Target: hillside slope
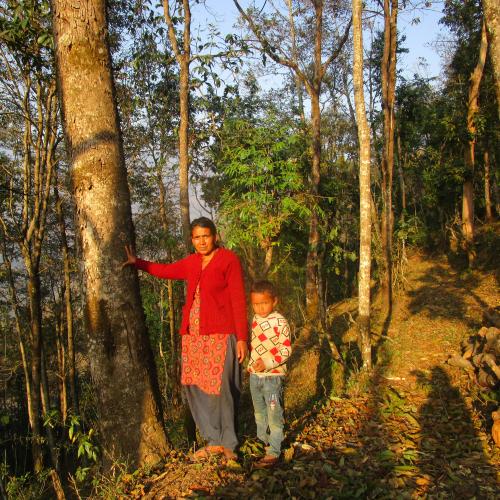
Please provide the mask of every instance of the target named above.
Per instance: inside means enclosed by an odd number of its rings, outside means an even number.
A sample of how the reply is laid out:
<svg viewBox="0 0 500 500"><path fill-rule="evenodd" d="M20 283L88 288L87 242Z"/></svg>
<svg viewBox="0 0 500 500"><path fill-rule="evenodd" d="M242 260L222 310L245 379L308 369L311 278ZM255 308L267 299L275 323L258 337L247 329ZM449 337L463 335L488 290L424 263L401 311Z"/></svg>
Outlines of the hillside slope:
<svg viewBox="0 0 500 500"><path fill-rule="evenodd" d="M390 321L374 321L375 348L378 361L375 372L367 381L356 371L354 333L348 316L355 310L355 303L347 301L332 310L332 333L337 342L341 342L347 368L342 375L328 359L328 347L303 349L291 369L286 397L289 420L286 448L282 462L272 470L252 470L252 441L247 441L243 447L239 464L191 464L182 452L173 453L166 465L153 473L120 486L129 497L160 498L209 496L255 498L382 498L387 497L498 498L500 491L498 487L500 456L489 435L490 413L497 405L491 401L492 393L482 393L467 374L446 364L449 355L460 351L460 342L481 327L483 308L499 306L498 283L494 271L478 271L467 273L454 269L445 258L414 255L409 260L404 276L405 289L398 292ZM252 429L244 423L243 431L251 435ZM251 412L246 408L245 419L250 419ZM248 399L243 398L243 405L248 406Z"/></svg>

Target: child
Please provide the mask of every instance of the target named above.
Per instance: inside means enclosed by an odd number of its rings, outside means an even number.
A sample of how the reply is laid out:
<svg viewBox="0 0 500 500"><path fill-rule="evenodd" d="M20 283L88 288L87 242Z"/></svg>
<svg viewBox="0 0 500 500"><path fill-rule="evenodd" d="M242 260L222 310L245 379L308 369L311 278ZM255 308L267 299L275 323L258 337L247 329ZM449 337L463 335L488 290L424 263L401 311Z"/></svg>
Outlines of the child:
<svg viewBox="0 0 500 500"><path fill-rule="evenodd" d="M254 407L255 419L257 427L257 437L266 444L266 455L255 464L258 468L271 467L276 463L281 451L281 444L284 438L283 429L284 422L283 413L283 382L286 372L286 362L291 352L290 332L287 320L275 310L278 300L274 285L268 281L260 281L253 284L251 291L251 301L254 314L252 324L250 360L248 367L250 374L250 388Z"/></svg>

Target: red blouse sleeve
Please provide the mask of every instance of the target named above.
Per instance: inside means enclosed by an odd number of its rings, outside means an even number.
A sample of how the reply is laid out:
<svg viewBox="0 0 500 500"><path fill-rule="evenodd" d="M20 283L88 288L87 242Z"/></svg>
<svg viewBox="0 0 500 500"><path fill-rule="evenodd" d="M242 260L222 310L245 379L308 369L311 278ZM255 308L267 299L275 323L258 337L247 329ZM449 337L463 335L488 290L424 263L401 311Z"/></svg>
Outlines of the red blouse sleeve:
<svg viewBox="0 0 500 500"><path fill-rule="evenodd" d="M146 272L156 277L166 279L187 280L188 263L187 260L190 257L186 257L176 262L169 264L164 264L147 261L137 258L135 266L138 269Z"/></svg>
<svg viewBox="0 0 500 500"><path fill-rule="evenodd" d="M234 253L229 261L226 277L228 285L229 295L235 328L237 340L242 340L247 341L248 337L248 326L246 308L246 300L244 286L243 274L240 262L238 258Z"/></svg>

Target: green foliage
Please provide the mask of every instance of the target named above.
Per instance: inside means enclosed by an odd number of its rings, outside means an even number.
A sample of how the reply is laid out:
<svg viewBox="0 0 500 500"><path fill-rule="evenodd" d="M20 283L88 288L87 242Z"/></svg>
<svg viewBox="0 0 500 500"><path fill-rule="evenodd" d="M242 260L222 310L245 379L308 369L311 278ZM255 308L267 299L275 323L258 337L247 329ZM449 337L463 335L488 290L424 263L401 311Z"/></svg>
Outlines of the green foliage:
<svg viewBox="0 0 500 500"><path fill-rule="evenodd" d="M92 462L96 463L98 459L99 449L95 442L95 431L91 427L87 432L82 429L81 419L77 416L71 416L70 423L68 429L68 435L70 442L76 446L78 459L82 457ZM82 470L80 474L84 474Z"/></svg>
<svg viewBox="0 0 500 500"><path fill-rule="evenodd" d="M4 475L4 471L2 468L2 480L6 479L6 491L8 498L19 500L31 500L35 498L43 498L47 491L49 480L49 470L44 470L37 474L28 473L18 476L12 476Z"/></svg>
<svg viewBox="0 0 500 500"><path fill-rule="evenodd" d="M47 61L44 62L44 49L48 49L48 53L50 58L52 57L53 39L50 21L50 3L46 0L39 2L35 0L21 0L17 2L7 2L0 16L0 40L4 43L8 45L11 50L18 52L20 57L25 63L38 65L47 64Z"/></svg>
<svg viewBox="0 0 500 500"><path fill-rule="evenodd" d="M277 117L271 115L256 123L243 119L229 119L225 121L221 134L221 152L218 162L224 188L222 192L220 214L221 222L226 232L226 240L230 246L246 243L263 247L267 245L279 245L279 238L284 222L294 220L299 223L309 212L307 207L303 176L305 153L305 144L303 135L291 126L294 124L280 122Z"/></svg>

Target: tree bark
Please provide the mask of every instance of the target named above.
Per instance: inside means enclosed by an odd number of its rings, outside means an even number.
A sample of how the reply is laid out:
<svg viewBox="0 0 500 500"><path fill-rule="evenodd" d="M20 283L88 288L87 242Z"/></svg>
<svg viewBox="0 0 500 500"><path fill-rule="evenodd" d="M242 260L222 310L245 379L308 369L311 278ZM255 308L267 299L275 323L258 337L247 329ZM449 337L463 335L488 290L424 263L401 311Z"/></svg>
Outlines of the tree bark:
<svg viewBox="0 0 500 500"><path fill-rule="evenodd" d="M392 194L392 186L394 163L394 142L395 120L394 106L395 102L396 67L397 29L398 0L384 0L384 46L381 67L382 93L382 103L384 122L384 143L382 161L382 248L384 267L382 277L382 293L384 308L389 314L392 308L392 245L393 223Z"/></svg>
<svg viewBox="0 0 500 500"><path fill-rule="evenodd" d="M492 64L496 91L498 116L500 117L500 3L496 0L482 0L484 17L487 29L488 41L490 48L489 53Z"/></svg>
<svg viewBox="0 0 500 500"><path fill-rule="evenodd" d="M488 45L485 22L483 19L481 34L478 61L470 77L470 82L468 98L467 119L467 129L469 137L468 145L465 156L466 172L463 188L462 219L462 229L469 266L472 267L475 259L474 242L474 202L473 177L475 166L475 147L477 140L477 127L475 122L476 116L479 111L479 91L485 65Z"/></svg>
<svg viewBox="0 0 500 500"><path fill-rule="evenodd" d="M485 200L486 218L487 222L492 222L493 220L492 204L491 199L490 176L490 167L489 152L487 148L483 153L484 167L484 184Z"/></svg>
<svg viewBox="0 0 500 500"><path fill-rule="evenodd" d="M298 55L296 39L296 33L293 10L292 0L287 0L290 28L291 47L292 53L292 60L297 63L298 59ZM305 123L305 115L303 99L303 83L297 74L292 71L292 76L294 80L296 91L297 92L298 108L299 113L302 123Z"/></svg>
<svg viewBox="0 0 500 500"><path fill-rule="evenodd" d="M353 64L353 78L357 128L358 134L360 165L359 170L360 206L360 234L358 300L358 315L357 322L359 334L358 340L361 352L364 369L371 370L372 364L370 330L370 288L371 266L371 200L370 179L371 157L370 132L366 114L363 79L363 50L362 27L362 0L352 0L353 20L353 41L354 45Z"/></svg>
<svg viewBox="0 0 500 500"><path fill-rule="evenodd" d="M311 116L312 142L311 147L312 159L310 181L310 193L313 199L312 202L310 223L309 227L308 250L306 260L306 282L305 286L306 296L306 316L311 327L318 326L319 318L319 309L320 301L318 285L318 250L320 238L319 232L318 215L316 206L319 192L320 174L321 150L321 137L320 122L321 116L320 111L319 92L311 92Z"/></svg>
<svg viewBox="0 0 500 500"><path fill-rule="evenodd" d="M191 59L191 39L190 35L191 23L191 14L189 0L182 0L184 17L183 46L181 50L177 41L174 24L170 11L170 5L169 0L163 0L164 15L168 30L168 36L180 70L179 88L180 121L179 132L179 175L180 197L181 217L183 236L186 254L191 250L190 218L189 189L189 116L190 112L189 101L189 92L190 80L189 75Z"/></svg>
<svg viewBox="0 0 500 500"><path fill-rule="evenodd" d="M130 201L115 99L107 32L105 0L84 0L75 4L66 0L53 0L53 21L59 89L62 102L64 130L71 163L72 180L77 214L77 230L81 241L85 304L85 313L91 374L97 390L100 414L99 421L107 465L116 459L125 460L132 466L155 463L167 452L168 444L164 429L156 370L148 337L139 292L138 276L134 269L120 270L124 244L135 244Z"/></svg>
<svg viewBox="0 0 500 500"><path fill-rule="evenodd" d="M397 165L399 181L400 185L401 197L401 208L402 210L401 214L401 218L403 221L406 212L407 206L406 195L406 191L403 168L404 162L401 144L401 137L398 131L397 138L397 148L398 152Z"/></svg>
<svg viewBox="0 0 500 500"><path fill-rule="evenodd" d="M174 298L172 280L167 280L167 287L169 328L171 353L171 359L169 375L170 376L171 388L173 393L172 397L174 401L180 402L180 380L179 376L180 370L180 360L178 354L178 345L179 341L177 332L175 330L175 321ZM159 205L161 222L165 237L168 237L170 232L169 223L166 206L166 193L165 186L163 182L162 167L161 169L162 161L157 166L157 180L159 191ZM171 248L167 248L167 258L168 262L173 262Z"/></svg>
<svg viewBox="0 0 500 500"><path fill-rule="evenodd" d="M61 240L61 251L63 259L64 291L64 298L66 325L67 354L69 383L71 396L72 408L75 414L79 414L79 410L77 390L75 354L72 301L71 288L70 259L69 250L66 233L66 227L62 204L59 195L57 170L56 169L53 188L57 219Z"/></svg>

